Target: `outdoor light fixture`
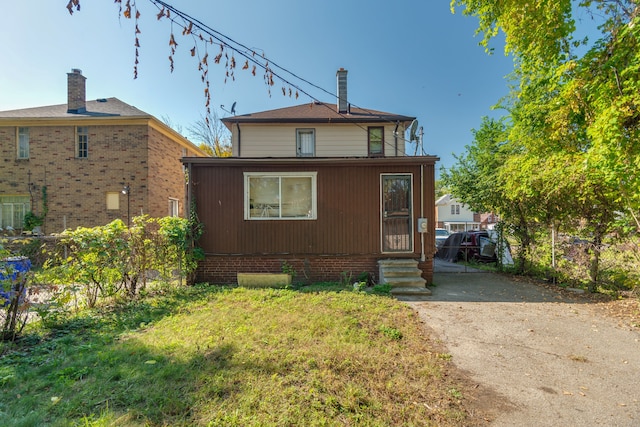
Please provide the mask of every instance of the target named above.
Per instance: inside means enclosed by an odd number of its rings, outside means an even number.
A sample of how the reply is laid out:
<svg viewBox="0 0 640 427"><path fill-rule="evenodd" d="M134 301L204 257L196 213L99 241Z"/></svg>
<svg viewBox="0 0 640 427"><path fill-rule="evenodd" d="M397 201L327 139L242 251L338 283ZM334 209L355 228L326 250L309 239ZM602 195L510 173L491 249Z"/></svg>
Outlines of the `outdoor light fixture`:
<svg viewBox="0 0 640 427"><path fill-rule="evenodd" d="M127 226L129 229L130 225L130 186L127 184L125 184L122 190L122 194L126 195L127 197Z"/></svg>

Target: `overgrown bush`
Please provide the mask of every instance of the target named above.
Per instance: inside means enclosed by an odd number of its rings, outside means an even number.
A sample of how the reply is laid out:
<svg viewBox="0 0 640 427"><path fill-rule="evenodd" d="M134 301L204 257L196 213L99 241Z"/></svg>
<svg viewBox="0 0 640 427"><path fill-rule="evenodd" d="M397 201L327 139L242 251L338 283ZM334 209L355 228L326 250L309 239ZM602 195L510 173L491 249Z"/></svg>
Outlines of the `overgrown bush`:
<svg viewBox="0 0 640 427"><path fill-rule="evenodd" d="M79 304L94 307L100 297L134 297L146 287L147 276L152 275L160 280L169 282L177 279L181 280L197 268L197 260L189 240L190 221L182 218L151 218L147 216L134 217L130 229L119 218L104 226L89 228L80 227L74 230L67 230L59 235L59 240L50 258L45 264L40 280L61 286L58 290L62 299L75 301Z"/></svg>
<svg viewBox="0 0 640 427"><path fill-rule="evenodd" d="M563 235L557 238L555 242L555 269L552 264L551 248L552 244L550 235L541 234L531 249L531 265L526 269L529 275L549 280L553 280L571 286L587 288L594 288L599 291L617 295L623 292L635 293L640 287L640 236L634 235L624 238L612 235L601 244L597 278L597 283L591 283L591 274L593 245L590 241L573 236Z"/></svg>

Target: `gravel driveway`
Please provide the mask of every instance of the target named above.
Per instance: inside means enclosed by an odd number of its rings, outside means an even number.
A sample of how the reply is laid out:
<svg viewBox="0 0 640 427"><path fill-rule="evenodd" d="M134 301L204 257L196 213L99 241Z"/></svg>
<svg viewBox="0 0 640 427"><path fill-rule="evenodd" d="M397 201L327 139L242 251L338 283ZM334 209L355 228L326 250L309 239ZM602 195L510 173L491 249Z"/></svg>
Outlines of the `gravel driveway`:
<svg viewBox="0 0 640 427"><path fill-rule="evenodd" d="M439 336L456 366L468 374L471 385L464 397L478 410L478 418L487 419L482 423L499 426L640 426L640 332L607 316L597 306L579 295L573 297L524 281L518 281L505 276L468 269L460 271L461 267L438 260L435 267L433 294L422 301L405 301L417 311L427 327Z"/></svg>

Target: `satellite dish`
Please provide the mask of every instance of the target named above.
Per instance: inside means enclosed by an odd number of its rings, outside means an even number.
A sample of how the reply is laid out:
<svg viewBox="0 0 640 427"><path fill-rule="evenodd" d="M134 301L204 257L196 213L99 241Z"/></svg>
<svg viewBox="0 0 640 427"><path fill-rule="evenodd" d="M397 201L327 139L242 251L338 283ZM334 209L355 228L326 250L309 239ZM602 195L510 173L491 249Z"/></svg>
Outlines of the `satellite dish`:
<svg viewBox="0 0 640 427"><path fill-rule="evenodd" d="M417 141L418 137L417 136L418 120L414 120L411 125L410 130L410 141L412 142Z"/></svg>

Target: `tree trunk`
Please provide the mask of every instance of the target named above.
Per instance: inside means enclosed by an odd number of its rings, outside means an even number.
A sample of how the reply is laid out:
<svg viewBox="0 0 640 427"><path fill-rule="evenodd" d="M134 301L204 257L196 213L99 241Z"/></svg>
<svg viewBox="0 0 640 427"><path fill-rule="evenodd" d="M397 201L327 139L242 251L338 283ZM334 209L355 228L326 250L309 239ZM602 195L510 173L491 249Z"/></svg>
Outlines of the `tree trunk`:
<svg viewBox="0 0 640 427"><path fill-rule="evenodd" d="M590 261L589 272L590 284L589 282L588 288L589 292L595 292L597 288L597 285L599 277L599 263L601 252L602 242L602 238L600 232L596 232L593 239L592 244Z"/></svg>

